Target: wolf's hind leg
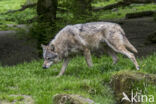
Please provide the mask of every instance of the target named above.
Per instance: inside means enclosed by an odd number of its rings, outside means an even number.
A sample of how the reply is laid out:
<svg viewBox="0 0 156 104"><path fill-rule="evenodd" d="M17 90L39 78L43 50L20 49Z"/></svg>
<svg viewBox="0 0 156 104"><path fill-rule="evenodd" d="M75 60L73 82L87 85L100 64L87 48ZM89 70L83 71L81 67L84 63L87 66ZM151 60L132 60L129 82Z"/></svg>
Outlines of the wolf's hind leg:
<svg viewBox="0 0 156 104"><path fill-rule="evenodd" d="M118 52L124 55L125 55L132 61L138 71L140 67L139 66L133 53L129 52L125 47L124 45L118 47L116 47L118 46L114 47L117 53Z"/></svg>
<svg viewBox="0 0 156 104"><path fill-rule="evenodd" d="M86 60L88 67L92 67L93 65L91 55L90 50L87 48L85 48L84 51L85 60Z"/></svg>
<svg viewBox="0 0 156 104"><path fill-rule="evenodd" d="M58 76L59 77L63 75L65 71L67 66L68 66L69 60L69 58L66 58L64 61L63 65L60 72Z"/></svg>
<svg viewBox="0 0 156 104"><path fill-rule="evenodd" d="M118 62L118 58L116 53L111 49L109 49L111 48L107 49L108 53L112 58L113 60L113 64L116 64Z"/></svg>
<svg viewBox="0 0 156 104"><path fill-rule="evenodd" d="M119 52L125 55L130 59L131 59L131 60L134 64L137 70L139 70L140 67L139 66L133 53L129 52L127 49L123 49L123 50Z"/></svg>
<svg viewBox="0 0 156 104"><path fill-rule="evenodd" d="M106 39L105 40L105 41L109 47L110 47L115 51L122 54L127 56L134 64L137 70L139 70L139 66L133 53L129 52L126 48L123 41L123 36L121 34L115 33L116 34L111 34L111 36L110 36Z"/></svg>
<svg viewBox="0 0 156 104"><path fill-rule="evenodd" d="M140 67L139 66L133 53L129 52L126 48L122 48L124 49L120 50L120 54L121 53L127 56L134 64L137 70L139 70Z"/></svg>

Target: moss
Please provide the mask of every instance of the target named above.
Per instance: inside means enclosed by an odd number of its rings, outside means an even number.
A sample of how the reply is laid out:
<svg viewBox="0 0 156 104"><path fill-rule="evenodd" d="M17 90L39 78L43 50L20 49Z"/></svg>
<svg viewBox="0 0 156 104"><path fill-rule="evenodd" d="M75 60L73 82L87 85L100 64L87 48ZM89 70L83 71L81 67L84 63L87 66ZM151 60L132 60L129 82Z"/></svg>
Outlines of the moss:
<svg viewBox="0 0 156 104"><path fill-rule="evenodd" d="M146 74L141 72L129 71L121 71L113 75L111 83L112 88L114 91L114 92L117 102L121 102L121 100L123 97L123 92L125 92L130 98L131 94L131 91L134 91L135 92L139 90L140 91L142 91L142 93L146 93L146 91L145 90L148 84L156 84L156 76L151 74ZM129 104L129 102L124 102L126 101L122 102L123 103Z"/></svg>

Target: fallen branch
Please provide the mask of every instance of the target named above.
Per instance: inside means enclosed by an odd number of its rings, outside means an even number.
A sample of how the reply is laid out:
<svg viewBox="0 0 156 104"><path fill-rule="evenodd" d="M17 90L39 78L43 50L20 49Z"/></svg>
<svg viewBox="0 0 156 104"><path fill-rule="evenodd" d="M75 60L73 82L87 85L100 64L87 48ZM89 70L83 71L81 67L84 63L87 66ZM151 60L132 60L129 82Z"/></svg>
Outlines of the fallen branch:
<svg viewBox="0 0 156 104"><path fill-rule="evenodd" d="M3 14L14 13L19 11L23 11L28 8L32 8L36 6L38 4L36 3L31 3L33 4L23 5L20 9L14 10L10 10L4 13L1 14ZM62 8L57 7L59 8L56 9L61 12L67 12L67 10Z"/></svg>
<svg viewBox="0 0 156 104"><path fill-rule="evenodd" d="M93 11L105 10L109 10L115 8L122 6L122 7L130 5L130 4L131 3L127 2L120 1L120 2L108 5L104 7L102 7L94 8Z"/></svg>
<svg viewBox="0 0 156 104"><path fill-rule="evenodd" d="M125 0L112 4L108 5L104 7L98 7L93 9L93 11L105 10L109 10L115 8L122 7L120 6L124 7L129 5L133 3L139 4L140 3L146 4L147 3L156 3L156 0Z"/></svg>
<svg viewBox="0 0 156 104"><path fill-rule="evenodd" d="M37 5L35 4L37 3L32 3L34 4L23 5L20 9L14 10L10 10L4 13L1 14L3 14L14 13L20 11L22 11L28 8L32 8Z"/></svg>
<svg viewBox="0 0 156 104"><path fill-rule="evenodd" d="M138 18L142 17L151 16L155 13L156 13L156 11L144 11L142 12L130 13L126 14L126 18L125 16L126 19L134 18Z"/></svg>
<svg viewBox="0 0 156 104"><path fill-rule="evenodd" d="M155 0L123 0L124 2L137 3L152 3L156 2Z"/></svg>

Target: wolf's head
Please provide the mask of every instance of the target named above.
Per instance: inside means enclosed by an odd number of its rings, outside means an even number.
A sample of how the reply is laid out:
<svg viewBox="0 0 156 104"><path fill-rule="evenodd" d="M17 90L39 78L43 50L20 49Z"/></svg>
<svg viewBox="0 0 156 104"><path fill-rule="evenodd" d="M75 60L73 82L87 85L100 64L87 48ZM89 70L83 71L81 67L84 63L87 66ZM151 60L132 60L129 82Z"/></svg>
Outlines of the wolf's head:
<svg viewBox="0 0 156 104"><path fill-rule="evenodd" d="M41 44L41 46L43 49L43 54L44 62L42 67L45 69L49 68L52 64L58 62L56 61L60 61L59 60L58 54L54 51L55 49L55 47L53 45L47 46Z"/></svg>

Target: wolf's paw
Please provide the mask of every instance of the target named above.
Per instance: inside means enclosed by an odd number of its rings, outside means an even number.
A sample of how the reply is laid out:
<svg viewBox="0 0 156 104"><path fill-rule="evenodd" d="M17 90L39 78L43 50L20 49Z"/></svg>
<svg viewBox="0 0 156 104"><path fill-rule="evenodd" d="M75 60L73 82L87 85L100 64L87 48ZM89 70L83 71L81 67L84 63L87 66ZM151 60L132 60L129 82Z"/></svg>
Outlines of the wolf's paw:
<svg viewBox="0 0 156 104"><path fill-rule="evenodd" d="M140 70L140 66L137 66L136 69L139 70Z"/></svg>
<svg viewBox="0 0 156 104"><path fill-rule="evenodd" d="M63 75L57 75L56 78L59 78Z"/></svg>

